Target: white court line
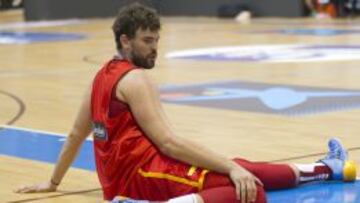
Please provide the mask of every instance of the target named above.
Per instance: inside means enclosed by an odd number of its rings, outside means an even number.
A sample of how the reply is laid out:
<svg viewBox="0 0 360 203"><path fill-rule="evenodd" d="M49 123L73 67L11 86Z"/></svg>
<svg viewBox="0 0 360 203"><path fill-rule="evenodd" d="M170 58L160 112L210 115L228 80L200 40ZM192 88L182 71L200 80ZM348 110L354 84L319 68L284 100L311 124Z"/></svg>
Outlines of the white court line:
<svg viewBox="0 0 360 203"><path fill-rule="evenodd" d="M64 134L52 132L40 130L36 130L22 127L18 127L6 125L0 125L0 127L11 129L18 130L27 131L46 134L57 136L66 136L68 135Z"/></svg>
<svg viewBox="0 0 360 203"><path fill-rule="evenodd" d="M5 72L1 73L0 72L0 77L6 78L11 77L17 77L36 76L63 76L72 75L77 73L81 73L89 70L90 65L89 67L76 68L72 68L64 67L60 69L48 70L32 70L26 71L22 70L10 71L5 70ZM94 71L98 69L93 69Z"/></svg>
<svg viewBox="0 0 360 203"><path fill-rule="evenodd" d="M76 24L80 24L86 22L86 20L72 19L68 20L64 20L50 21L29 22L20 22L4 24L0 25L0 30L5 30L23 28L30 28L49 27L60 26Z"/></svg>
<svg viewBox="0 0 360 203"><path fill-rule="evenodd" d="M48 131L40 130L36 130L28 128L20 127L11 126L7 125L0 125L0 127L7 129L11 129L25 131L39 133L45 134L53 136L56 136L67 137L67 134L65 134L57 133ZM90 136L85 140L88 140L93 141L92 136ZM62 138L59 140L63 141L66 139Z"/></svg>

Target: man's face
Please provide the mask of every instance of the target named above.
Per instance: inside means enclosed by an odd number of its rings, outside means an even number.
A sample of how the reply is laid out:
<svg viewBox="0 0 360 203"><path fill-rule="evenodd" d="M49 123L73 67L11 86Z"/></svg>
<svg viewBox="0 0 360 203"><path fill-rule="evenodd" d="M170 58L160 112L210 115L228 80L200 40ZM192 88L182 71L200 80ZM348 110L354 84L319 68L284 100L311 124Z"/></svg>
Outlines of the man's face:
<svg viewBox="0 0 360 203"><path fill-rule="evenodd" d="M129 55L133 63L137 66L142 67L148 69L150 69L154 67L157 55L157 49L159 38L159 32L157 31L152 31L148 29L147 30L137 29L136 33L134 38L130 40L130 46Z"/></svg>

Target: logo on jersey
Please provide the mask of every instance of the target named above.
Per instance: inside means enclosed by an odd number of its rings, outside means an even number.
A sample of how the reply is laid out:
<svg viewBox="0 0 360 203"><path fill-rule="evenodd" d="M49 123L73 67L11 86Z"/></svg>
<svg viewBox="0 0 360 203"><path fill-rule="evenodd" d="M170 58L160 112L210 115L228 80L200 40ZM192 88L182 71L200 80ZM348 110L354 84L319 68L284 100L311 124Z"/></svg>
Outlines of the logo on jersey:
<svg viewBox="0 0 360 203"><path fill-rule="evenodd" d="M317 62L332 61L355 60L360 60L360 45L350 45L346 44L342 45L310 45L292 44L290 45L265 45L243 46L213 47L209 48L195 49L171 52L166 55L167 58L178 59L207 60L233 61L254 62L278 63L285 62L289 63L298 62Z"/></svg>
<svg viewBox="0 0 360 203"><path fill-rule="evenodd" d="M107 140L108 136L107 131L105 127L102 123L98 122L94 122L93 125L93 129L94 139L99 140L103 140L103 141Z"/></svg>

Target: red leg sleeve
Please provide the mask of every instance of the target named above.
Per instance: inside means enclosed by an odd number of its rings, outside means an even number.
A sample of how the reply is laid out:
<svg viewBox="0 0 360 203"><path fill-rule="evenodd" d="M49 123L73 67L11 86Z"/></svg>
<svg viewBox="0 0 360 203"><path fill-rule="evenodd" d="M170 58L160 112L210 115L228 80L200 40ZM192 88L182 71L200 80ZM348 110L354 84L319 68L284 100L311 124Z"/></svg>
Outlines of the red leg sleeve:
<svg viewBox="0 0 360 203"><path fill-rule="evenodd" d="M257 177L264 185L265 190L273 190L289 188L296 186L296 177L292 169L288 165L284 164L272 164L264 162L252 162L242 159L235 159L234 161L249 171ZM223 186L234 186L228 176L213 172L211 172L207 175L204 186L204 189Z"/></svg>
<svg viewBox="0 0 360 203"><path fill-rule="evenodd" d="M235 159L236 164L237 163L252 173L259 179L261 180L264 185L265 190L273 190L289 188L297 186L296 185L296 178L295 174L293 170L289 165L285 164L274 164L263 162L252 162L242 159Z"/></svg>
<svg viewBox="0 0 360 203"><path fill-rule="evenodd" d="M236 199L236 195L235 188L231 186L226 186L224 187L218 187L205 190L201 191L199 194L202 198L204 201L204 203L218 203L222 202L231 203L238 203L240 202ZM260 186L257 186L257 198L255 202L253 203L266 203L266 197L264 189Z"/></svg>

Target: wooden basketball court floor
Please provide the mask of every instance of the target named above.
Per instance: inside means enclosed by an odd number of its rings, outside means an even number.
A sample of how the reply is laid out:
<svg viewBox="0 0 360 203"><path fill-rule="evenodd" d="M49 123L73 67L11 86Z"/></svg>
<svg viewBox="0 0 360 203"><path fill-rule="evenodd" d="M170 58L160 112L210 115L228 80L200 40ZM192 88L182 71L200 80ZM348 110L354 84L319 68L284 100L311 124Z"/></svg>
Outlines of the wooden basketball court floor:
<svg viewBox="0 0 360 203"><path fill-rule="evenodd" d="M164 17L159 48L160 54L156 68L147 72L160 86L169 85L187 85L223 81L242 81L336 89L360 90L360 59L316 62L278 63L228 61L171 59L164 56L170 51L221 46L239 46L311 43L316 44L335 44L360 45L359 33L331 36L292 35L265 33L256 33L265 30L289 28L301 28L306 29L321 28L344 29L360 29L360 21L356 19L324 20L304 19L264 18L255 19L250 24L239 24L232 20L198 17ZM111 28L112 19L91 19L72 24L59 26L11 26L23 22L21 11L0 12L0 31L83 33L87 35L86 39L75 41L46 42L25 44L0 44L0 122L5 128L14 127L58 133L65 135L70 129L80 103L83 92L103 62L110 58L115 52ZM350 108L299 116L287 116L257 112L164 103L164 107L178 134L206 145L216 151L230 157L239 156L254 160L306 163L319 159L326 151L326 141L333 136L339 137L350 150L350 156L360 163L360 108ZM72 168L63 180L58 192L39 194L16 194L11 191L21 185L47 181L53 169L53 164L0 154L0 202L101 202L102 198L96 174L87 170Z"/></svg>

